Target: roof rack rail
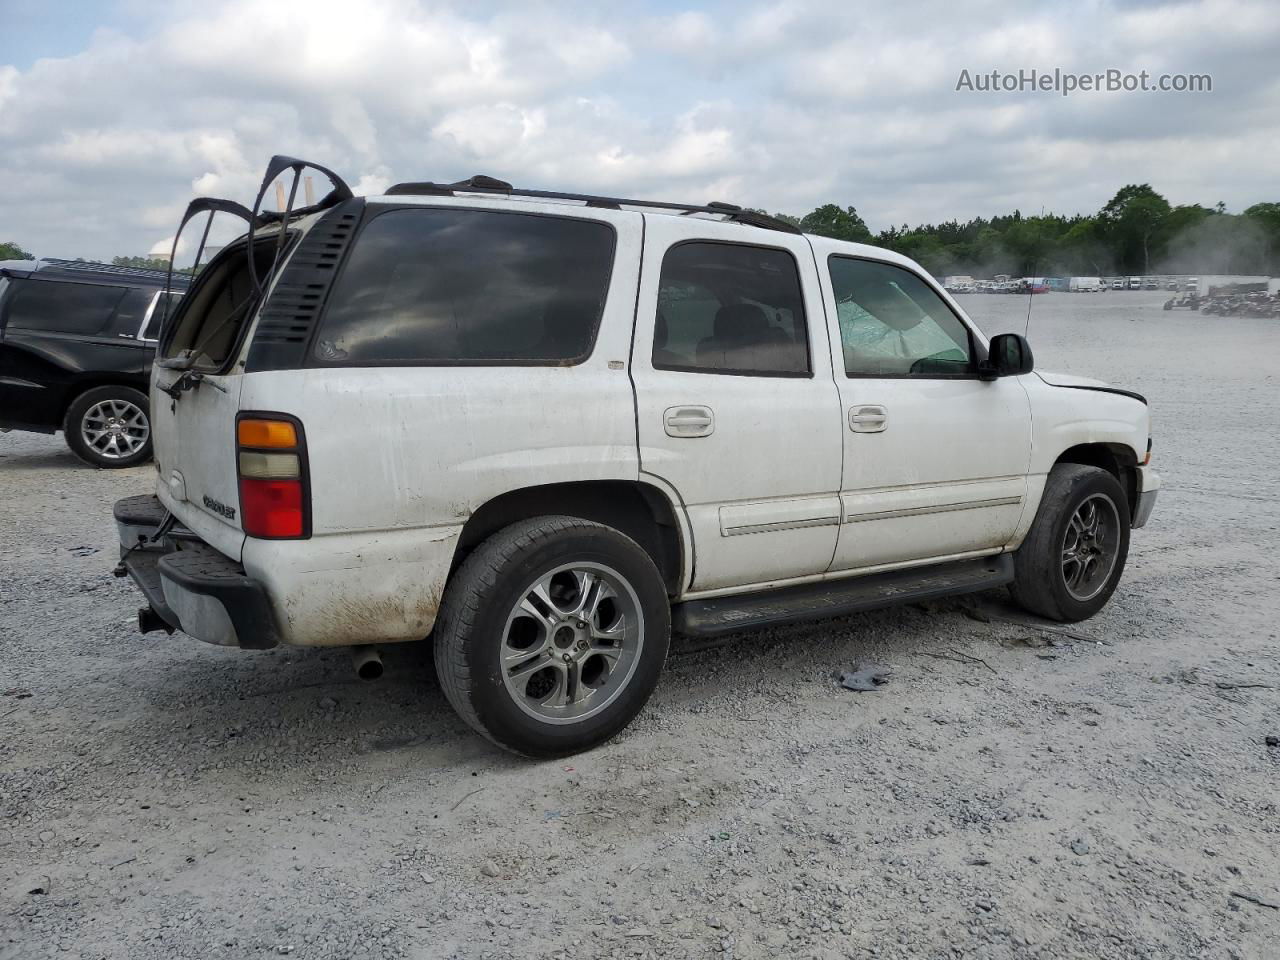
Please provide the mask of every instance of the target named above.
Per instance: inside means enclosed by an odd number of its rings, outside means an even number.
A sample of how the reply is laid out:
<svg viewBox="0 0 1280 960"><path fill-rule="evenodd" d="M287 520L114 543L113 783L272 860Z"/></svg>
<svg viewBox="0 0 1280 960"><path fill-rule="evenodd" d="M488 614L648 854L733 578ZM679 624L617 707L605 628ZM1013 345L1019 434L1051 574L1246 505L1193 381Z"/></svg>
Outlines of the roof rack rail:
<svg viewBox="0 0 1280 960"><path fill-rule="evenodd" d="M641 200L544 190L519 189L504 181L483 175L476 175L466 180L445 184L430 182L406 182L395 184L384 192L389 196L452 196L458 193L486 193L528 198L573 201L592 207L611 209L630 207L678 211L683 215L702 213L718 215L728 220L752 226L794 234L802 233L799 227L764 213L717 201L699 205L661 201Z"/></svg>
<svg viewBox="0 0 1280 960"><path fill-rule="evenodd" d="M168 275L168 271L163 270L125 266L91 261L50 258L41 258L32 265L39 273L48 268L63 272L148 280L163 283Z"/></svg>

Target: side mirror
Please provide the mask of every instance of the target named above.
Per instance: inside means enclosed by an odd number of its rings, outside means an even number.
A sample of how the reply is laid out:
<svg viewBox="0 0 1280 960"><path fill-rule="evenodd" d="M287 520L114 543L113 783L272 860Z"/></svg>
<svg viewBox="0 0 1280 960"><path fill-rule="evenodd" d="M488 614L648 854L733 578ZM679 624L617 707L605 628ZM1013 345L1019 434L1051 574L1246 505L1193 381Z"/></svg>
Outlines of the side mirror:
<svg viewBox="0 0 1280 960"><path fill-rule="evenodd" d="M1034 363L1031 347L1023 336L1015 333L1008 333L995 336L990 342L987 359L979 363L979 377L984 380L993 380L1000 377L1021 375L1032 372Z"/></svg>

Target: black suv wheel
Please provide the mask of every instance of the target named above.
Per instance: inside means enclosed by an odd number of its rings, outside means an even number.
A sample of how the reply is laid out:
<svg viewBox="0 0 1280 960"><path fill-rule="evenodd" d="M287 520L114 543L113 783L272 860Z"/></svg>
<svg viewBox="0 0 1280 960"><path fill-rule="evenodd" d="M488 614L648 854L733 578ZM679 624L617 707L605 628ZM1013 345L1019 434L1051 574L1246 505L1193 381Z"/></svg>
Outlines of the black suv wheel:
<svg viewBox="0 0 1280 960"><path fill-rule="evenodd" d="M1028 611L1058 621L1073 622L1089 618L1104 607L1117 586L1127 559L1131 522L1127 498L1115 476L1100 468L1075 464L1058 464L1051 470L1036 518L1025 541L1015 554L1015 581L1011 590L1016 601Z"/></svg>
<svg viewBox="0 0 1280 960"><path fill-rule="evenodd" d="M135 466L149 460L152 454L151 429L148 398L138 390L121 386L104 386L86 390L69 405L63 426L66 441L71 450L85 462L100 468L122 468Z"/></svg>
<svg viewBox="0 0 1280 960"><path fill-rule="evenodd" d="M585 750L613 737L636 716L654 690L669 647L670 606L662 579L650 556L629 537L607 526L570 517L544 516L516 523L491 536L470 555L448 583L435 629L435 662L443 691L467 724L501 747L529 756L553 757Z"/></svg>

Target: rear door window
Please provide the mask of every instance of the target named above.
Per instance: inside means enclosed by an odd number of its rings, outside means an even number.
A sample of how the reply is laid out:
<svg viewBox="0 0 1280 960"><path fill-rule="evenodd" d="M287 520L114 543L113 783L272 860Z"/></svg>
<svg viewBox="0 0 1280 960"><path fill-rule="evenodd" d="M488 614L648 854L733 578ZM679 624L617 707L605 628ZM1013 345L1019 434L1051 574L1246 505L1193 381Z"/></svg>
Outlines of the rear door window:
<svg viewBox="0 0 1280 960"><path fill-rule="evenodd" d="M126 291L124 287L68 282L25 279L14 281L15 288L7 306L7 330L34 330L93 336L103 332Z"/></svg>
<svg viewBox="0 0 1280 960"><path fill-rule="evenodd" d="M580 362L591 353L610 281L615 233L609 224L584 219L469 209L395 209L376 216L364 227L333 290L312 351L316 362L338 364L560 364Z"/></svg>
<svg viewBox="0 0 1280 960"><path fill-rule="evenodd" d="M676 244L665 254L661 272L652 360L654 368L687 372L763 376L809 376L810 368L802 291L796 261L788 251L740 244L695 241Z"/></svg>

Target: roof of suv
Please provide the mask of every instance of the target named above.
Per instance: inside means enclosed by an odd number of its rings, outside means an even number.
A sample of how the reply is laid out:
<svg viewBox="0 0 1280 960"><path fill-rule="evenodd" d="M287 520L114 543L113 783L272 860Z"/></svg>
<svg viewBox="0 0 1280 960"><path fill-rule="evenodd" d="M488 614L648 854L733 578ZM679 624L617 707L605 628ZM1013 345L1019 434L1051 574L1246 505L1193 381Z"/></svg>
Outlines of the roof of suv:
<svg viewBox="0 0 1280 960"><path fill-rule="evenodd" d="M187 274L174 272L170 281L168 271L138 268L88 261L45 258L37 261L5 261L0 264L0 274L22 278L34 275L43 280L65 280L74 282L161 288L170 283L173 290L182 291L188 287L191 279Z"/></svg>
<svg viewBox="0 0 1280 960"><path fill-rule="evenodd" d="M386 191L386 197L417 196L456 196L460 193L560 202L589 207L620 210L625 207L684 216L692 214L714 215L724 219L770 230L798 234L802 232L797 225L760 211L716 201L700 205L563 192L514 188L510 183L482 175L476 175L467 180L446 184L430 182L406 182L395 184Z"/></svg>
<svg viewBox="0 0 1280 960"><path fill-rule="evenodd" d="M449 184L414 182L395 184L382 195L365 197L369 202L422 204L470 202L492 208L518 209L523 208L546 212L565 206L578 210L589 208L672 216L687 220L740 225L753 241L768 244L771 231L805 236L819 256L835 253L879 260L923 271L921 267L908 257L886 248L805 233L798 226L759 211L719 202L697 205L662 201L640 200L551 191L517 189L492 178L476 176L465 181Z"/></svg>

